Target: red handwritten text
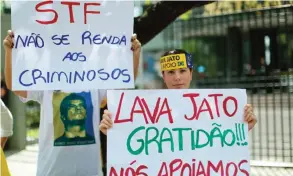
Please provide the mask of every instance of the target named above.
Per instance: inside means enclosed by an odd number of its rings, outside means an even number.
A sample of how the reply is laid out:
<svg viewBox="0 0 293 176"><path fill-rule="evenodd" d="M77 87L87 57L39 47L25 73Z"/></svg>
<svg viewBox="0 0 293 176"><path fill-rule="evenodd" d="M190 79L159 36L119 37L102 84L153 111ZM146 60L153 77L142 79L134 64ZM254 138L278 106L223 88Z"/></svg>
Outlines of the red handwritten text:
<svg viewBox="0 0 293 176"><path fill-rule="evenodd" d="M201 113L206 112L209 114L210 119L214 119L215 117L219 117L225 115L229 117L233 117L236 113L238 109L238 102L236 98L231 96L224 97L223 101L219 101L219 97L223 97L223 94L210 94L206 97L199 101L201 102L196 101L196 97L200 97L200 93L187 93L182 96L190 99L193 110L193 114L189 118L185 113L184 118L188 120L199 120ZM169 122L172 123L174 122L171 112L171 109L168 102L168 98L162 98L158 97L156 100L156 104L152 112L150 109L149 105L144 98L137 96L135 97L132 108L130 113L130 117L128 118L121 119L120 114L124 98L124 92L120 95L120 99L116 116L113 123L118 123L133 122L134 114L138 114L142 115L144 119L146 124L152 123L153 124L158 123L162 115L167 114ZM222 111L225 114L220 114L220 108ZM228 104L233 108L228 109Z"/></svg>
<svg viewBox="0 0 293 176"><path fill-rule="evenodd" d="M142 114L144 118L146 124L150 123L149 120L150 120L152 124L157 123L162 115L167 114L168 118L170 123L173 123L173 118L171 114L171 110L168 103L167 98L165 98L162 100L163 102L161 103L161 98L158 98L153 112L151 112L144 98L140 98L139 96L136 96L131 110L129 119L120 119L120 114L122 106L124 96L124 92L123 92L120 97L118 108L114 122L115 123L133 122L134 114ZM136 107L137 106L140 108L136 109Z"/></svg>
<svg viewBox="0 0 293 176"><path fill-rule="evenodd" d="M224 163L220 160L218 163L214 163L210 161L209 160L207 164L203 164L203 162L199 161L198 162L194 159L192 159L192 164L191 164L184 162L180 159L174 159L168 164L165 162L163 162L158 173L158 176L171 176L180 174L180 176L198 176L200 175L205 176L209 176L214 174L212 173L217 173L220 175L232 176L236 176L239 175L239 171L247 176L249 176L249 172L243 168L243 165L248 164L248 160L241 160L238 164L234 162Z"/></svg>
<svg viewBox="0 0 293 176"><path fill-rule="evenodd" d="M47 12L53 13L54 16L52 20L47 21L39 20L35 20L39 23L44 25L53 24L57 22L58 20L58 15L57 11L53 9L48 7L46 8L41 8L44 6L48 5L53 4L53 0L49 0L38 3L35 7L35 9L37 12L44 13L49 13ZM75 23L74 18L74 12L73 7L79 6L82 4L79 2L75 2L77 1L71 2L73 1L61 1L61 4L68 7L69 13L69 19L70 23ZM84 20L84 24L87 24L87 14L100 14L100 11L89 11L88 8L90 6L98 6L102 5L99 3L85 3L83 4L84 10L83 9Z"/></svg>
<svg viewBox="0 0 293 176"><path fill-rule="evenodd" d="M145 173L148 168L148 167L144 165L140 165L135 169L130 165L132 165L137 161L135 160L132 162L131 162L129 167L125 168L121 168L120 170L121 171L117 173L116 169L113 167L110 168L110 171L109 176L147 176L149 175Z"/></svg>
<svg viewBox="0 0 293 176"><path fill-rule="evenodd" d="M214 114L210 104L211 101L208 101L207 98L203 98L203 99L200 104L199 108L198 110L198 105L195 100L195 98L200 96L200 94L196 93L186 93L188 94L183 94L183 97L189 97L193 106L193 115L190 117L188 117L187 115L183 116L188 120L194 120L194 119L198 120L202 112L208 112L211 119L214 119ZM226 97L223 101L222 106L219 107L219 105L218 97L223 96L223 94L210 94L207 96L213 98L213 105L215 106L217 117L221 117L220 116L219 108L222 108L223 108L224 113L229 117L230 117L234 116L237 111L238 107L238 103L236 98L231 96ZM231 113L228 112L227 107L228 102L230 102L230 101L234 103L234 111Z"/></svg>

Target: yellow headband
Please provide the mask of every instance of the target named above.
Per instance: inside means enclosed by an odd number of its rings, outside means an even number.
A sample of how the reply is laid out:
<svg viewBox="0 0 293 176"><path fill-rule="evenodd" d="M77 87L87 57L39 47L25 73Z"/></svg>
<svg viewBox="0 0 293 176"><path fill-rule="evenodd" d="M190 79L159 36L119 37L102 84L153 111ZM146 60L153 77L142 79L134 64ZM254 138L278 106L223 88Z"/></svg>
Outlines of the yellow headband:
<svg viewBox="0 0 293 176"><path fill-rule="evenodd" d="M187 64L186 55L184 54L175 54L166 56L160 58L160 61L161 71L171 70L173 69L188 68Z"/></svg>

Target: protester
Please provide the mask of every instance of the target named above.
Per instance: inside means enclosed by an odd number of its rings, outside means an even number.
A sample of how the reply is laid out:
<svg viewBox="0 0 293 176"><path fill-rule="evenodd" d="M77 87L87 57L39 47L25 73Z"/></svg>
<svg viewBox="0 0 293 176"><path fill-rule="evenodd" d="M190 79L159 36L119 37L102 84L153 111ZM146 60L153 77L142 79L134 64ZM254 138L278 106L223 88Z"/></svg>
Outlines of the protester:
<svg viewBox="0 0 293 176"><path fill-rule="evenodd" d="M192 55L183 50L179 49L175 49L167 52L160 58L161 63L165 63L161 61L165 60L175 58L179 61L185 63L178 66L173 67L170 65L166 66L168 65L161 64L161 70L163 78L163 80L165 84L168 89L188 89L190 88L190 84L192 80L193 64L192 59ZM251 105L247 104L244 108L244 119L248 124L248 129L251 130L255 125L257 121L255 116ZM112 119L112 114L108 110L104 110L103 118L101 122L99 127L101 131L105 134L107 134L107 129L111 128L113 124Z"/></svg>
<svg viewBox="0 0 293 176"><path fill-rule="evenodd" d="M69 91L65 90L51 91L14 91L15 94L19 96L22 101L25 102L32 100L39 102L41 107L41 112L39 132L39 149L37 167L37 176L99 176L103 175L101 165L100 142L100 136L98 126L100 119L100 105L102 100L106 95L106 90L87 90L83 89L79 91ZM7 87L11 90L11 71L12 73L11 65L14 34L10 30L4 41L5 55L5 70ZM141 44L134 34L131 38L134 63L134 77L136 77L137 73L141 48Z"/></svg>

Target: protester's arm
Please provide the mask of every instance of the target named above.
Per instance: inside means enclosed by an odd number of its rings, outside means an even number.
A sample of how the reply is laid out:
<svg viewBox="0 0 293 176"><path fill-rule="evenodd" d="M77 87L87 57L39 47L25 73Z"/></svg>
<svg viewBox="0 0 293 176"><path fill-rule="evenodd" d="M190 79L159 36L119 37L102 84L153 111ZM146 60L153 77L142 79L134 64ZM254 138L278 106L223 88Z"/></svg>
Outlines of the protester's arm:
<svg viewBox="0 0 293 176"><path fill-rule="evenodd" d="M136 80L138 72L139 66L140 57L141 51L141 44L139 40L138 41L137 36L138 35L134 34L131 39L132 44L132 48L131 48L133 52L133 64L134 76L134 80Z"/></svg>
<svg viewBox="0 0 293 176"><path fill-rule="evenodd" d="M12 91L12 49L14 45L13 39L14 37L14 35L12 31L8 31L8 35L7 36L4 40L3 43L5 51L5 77L7 88ZM16 95L21 96L19 97L27 98L27 91L13 91Z"/></svg>

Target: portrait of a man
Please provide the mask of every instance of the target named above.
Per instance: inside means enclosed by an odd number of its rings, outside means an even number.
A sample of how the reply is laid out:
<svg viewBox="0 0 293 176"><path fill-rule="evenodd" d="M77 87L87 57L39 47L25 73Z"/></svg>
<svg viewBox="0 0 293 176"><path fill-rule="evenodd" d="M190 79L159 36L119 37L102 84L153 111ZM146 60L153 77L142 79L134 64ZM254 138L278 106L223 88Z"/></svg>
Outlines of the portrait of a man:
<svg viewBox="0 0 293 176"><path fill-rule="evenodd" d="M92 105L88 105L91 101L86 102L86 97L90 98L90 95L86 96L83 96L76 93L71 93L63 98L57 98L57 100L61 100L60 105L59 112L59 119L61 120L54 119L54 127L55 137L56 137L56 133L61 133L61 130L57 128L61 126L60 123L61 121L63 125L63 131L62 135L56 138L54 142L54 146L82 145L95 143L95 139L94 135L89 134L88 129L90 126L92 129ZM53 108L54 107L59 104L55 100ZM87 120L90 120L91 123L87 123ZM91 113L91 119L89 116ZM55 109L55 113L57 114Z"/></svg>

